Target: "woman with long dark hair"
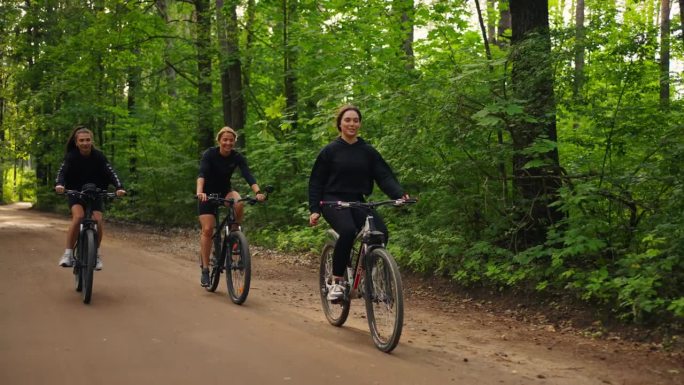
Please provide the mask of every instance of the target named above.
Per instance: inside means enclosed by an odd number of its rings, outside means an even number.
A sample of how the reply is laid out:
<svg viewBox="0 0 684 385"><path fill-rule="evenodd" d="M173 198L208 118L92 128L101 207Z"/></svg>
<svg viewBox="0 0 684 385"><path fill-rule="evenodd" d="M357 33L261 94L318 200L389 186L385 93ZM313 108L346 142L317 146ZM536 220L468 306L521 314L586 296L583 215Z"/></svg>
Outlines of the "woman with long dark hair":
<svg viewBox="0 0 684 385"><path fill-rule="evenodd" d="M84 126L76 126L72 132L67 142L65 156L56 179L55 191L61 195L66 189L80 191L86 183L92 183L102 190L106 190L109 184L116 186L116 196L123 196L125 192L122 182L102 152L94 147L93 141L94 137L92 132ZM80 222L84 215L85 204L80 198L69 195L68 200L72 218L67 231L65 251L59 262L60 267L73 267L73 249L78 235ZM98 250L102 239L104 229L103 224L103 218L104 204L101 198L94 203L93 210L93 218L97 221L98 229ZM101 257L98 252L96 270L101 270L103 265Z"/></svg>

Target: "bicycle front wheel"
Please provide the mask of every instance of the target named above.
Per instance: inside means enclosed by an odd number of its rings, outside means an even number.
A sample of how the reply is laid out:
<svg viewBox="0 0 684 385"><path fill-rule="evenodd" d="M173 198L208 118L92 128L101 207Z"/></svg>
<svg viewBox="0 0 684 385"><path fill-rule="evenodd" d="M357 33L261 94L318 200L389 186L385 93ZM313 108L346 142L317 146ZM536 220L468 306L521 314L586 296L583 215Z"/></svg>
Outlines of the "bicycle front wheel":
<svg viewBox="0 0 684 385"><path fill-rule="evenodd" d="M74 277L75 289L77 292L81 292L83 287L83 275L82 262L85 258L82 252L83 247L81 245L82 241L78 241L74 250L73 273Z"/></svg>
<svg viewBox="0 0 684 385"><path fill-rule="evenodd" d="M212 254L210 257L210 282L209 286L204 289L210 292L215 292L219 284L220 280L220 276L222 271L224 267L225 255L225 251L227 248L227 240L224 239L220 248L220 249L216 247L216 244L214 244Z"/></svg>
<svg viewBox="0 0 684 385"><path fill-rule="evenodd" d="M329 289L333 281L333 255L335 244L331 242L327 242L324 247L320 257L319 278L319 291L323 310L328 322L334 326L342 326L346 321L348 317L350 309L350 298L347 294L342 298L331 302L327 297ZM349 278L345 272L345 278L348 282Z"/></svg>
<svg viewBox="0 0 684 385"><path fill-rule="evenodd" d="M373 341L378 349L387 353L391 352L397 345L401 335L403 323L403 288L399 269L394 259L385 248L377 248L372 250L366 259L365 298L368 323Z"/></svg>
<svg viewBox="0 0 684 385"><path fill-rule="evenodd" d="M251 257L247 240L244 234L240 230L229 233L227 245L224 249L227 287L228 294L232 302L236 304L240 304L244 303L249 293L251 277Z"/></svg>
<svg viewBox="0 0 684 385"><path fill-rule="evenodd" d="M91 229L84 230L82 250L81 271L82 281L83 287L81 292L82 294L83 303L88 304L90 303L92 295L94 273L97 257L96 238L95 231Z"/></svg>

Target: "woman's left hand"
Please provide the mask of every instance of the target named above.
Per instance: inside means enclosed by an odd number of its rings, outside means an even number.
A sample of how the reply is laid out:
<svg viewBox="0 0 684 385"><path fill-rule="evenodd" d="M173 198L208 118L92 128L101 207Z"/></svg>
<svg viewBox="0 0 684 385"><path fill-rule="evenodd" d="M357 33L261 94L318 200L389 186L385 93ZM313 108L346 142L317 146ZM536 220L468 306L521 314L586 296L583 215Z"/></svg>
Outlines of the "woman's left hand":
<svg viewBox="0 0 684 385"><path fill-rule="evenodd" d="M258 193L257 195L256 193L256 199L259 201L265 201L266 199L266 195L262 193Z"/></svg>

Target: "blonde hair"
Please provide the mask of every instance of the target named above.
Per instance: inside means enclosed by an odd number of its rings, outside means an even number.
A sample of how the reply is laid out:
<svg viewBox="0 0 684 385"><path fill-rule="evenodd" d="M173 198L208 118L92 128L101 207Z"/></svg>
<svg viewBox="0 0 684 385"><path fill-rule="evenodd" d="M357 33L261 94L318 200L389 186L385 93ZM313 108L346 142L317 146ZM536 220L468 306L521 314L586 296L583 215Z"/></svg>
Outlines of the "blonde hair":
<svg viewBox="0 0 684 385"><path fill-rule="evenodd" d="M222 135L226 133L232 133L236 141L238 136L238 135L235 130L228 126L224 126L226 127L221 128L217 134L216 137L216 141L219 142Z"/></svg>

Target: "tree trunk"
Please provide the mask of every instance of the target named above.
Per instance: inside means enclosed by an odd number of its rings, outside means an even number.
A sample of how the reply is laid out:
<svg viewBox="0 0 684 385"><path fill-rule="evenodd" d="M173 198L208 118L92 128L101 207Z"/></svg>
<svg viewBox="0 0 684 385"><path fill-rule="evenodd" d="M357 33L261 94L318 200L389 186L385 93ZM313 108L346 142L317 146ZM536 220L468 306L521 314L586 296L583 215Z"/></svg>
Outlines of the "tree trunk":
<svg viewBox="0 0 684 385"><path fill-rule="evenodd" d="M662 109L668 109L670 102L670 82L669 78L670 60L670 0L661 0L661 9L660 14L661 18L660 29L661 36L660 57L660 104Z"/></svg>
<svg viewBox="0 0 684 385"><path fill-rule="evenodd" d="M506 36L506 30L511 29L511 18L509 2L508 0L499 0L498 5L499 15L498 32L496 41L497 41L499 46L502 47L506 45L502 37Z"/></svg>
<svg viewBox="0 0 684 385"><path fill-rule="evenodd" d="M290 26L295 23L297 9L295 0L283 0L282 4L283 18L283 46L284 52L283 56L284 72L284 86L286 102L286 114L288 119L291 123L292 127L296 129L298 116L297 109L297 105L298 97L296 87L296 79L295 68L297 59L296 50L296 45L291 41L290 32Z"/></svg>
<svg viewBox="0 0 684 385"><path fill-rule="evenodd" d="M239 49L239 32L237 16L237 1L230 0L226 7L223 0L216 0L219 44L219 57L221 68L221 80L222 88L221 92L223 105L223 123L240 132L245 126L245 105L243 93L242 74L242 66ZM245 137L242 133L238 138L237 146L244 149Z"/></svg>
<svg viewBox="0 0 684 385"><path fill-rule="evenodd" d="M487 0L487 28L488 40L490 44L496 44L497 40L496 25L497 27L497 13L496 6L497 0Z"/></svg>
<svg viewBox="0 0 684 385"><path fill-rule="evenodd" d="M6 143L6 133L4 125L5 108L5 100L4 93L0 95L0 148L5 149L9 149L9 143ZM0 153L0 204L4 204L4 168L5 162L9 159L6 159L6 155L10 152L6 150ZM0 90L6 90L7 76L4 70L0 72ZM5 64L4 50L0 50L0 62ZM4 26L0 26L0 34L6 35L7 32Z"/></svg>
<svg viewBox="0 0 684 385"><path fill-rule="evenodd" d="M244 62L243 73L243 81L244 89L248 92L250 81L250 75L252 60L252 58L250 54L254 40L254 34L253 30L256 18L256 7L255 0L247 0L247 7L245 12L246 16L245 29L247 33L245 50L246 54Z"/></svg>
<svg viewBox="0 0 684 385"><path fill-rule="evenodd" d="M127 103L128 117L132 118L136 116L137 102L137 96L140 88L142 68L137 64L136 65L130 66L128 70L128 79L127 83L128 87L127 98ZM129 165L129 177L131 181L135 181L137 178L137 151L138 137L136 129L128 130L129 149L128 147L129 157L128 161ZM140 56L140 48L136 46L132 52L136 58Z"/></svg>
<svg viewBox="0 0 684 385"><path fill-rule="evenodd" d="M415 9L413 0L394 0L392 5L394 11L398 16L402 41L401 46L401 50L403 51L405 63L405 68L412 71L415 67L415 58L413 49L414 37L414 27Z"/></svg>
<svg viewBox="0 0 684 385"><path fill-rule="evenodd" d="M681 33L680 34L683 44L684 42L684 0L679 0L680 22Z"/></svg>
<svg viewBox="0 0 684 385"><path fill-rule="evenodd" d="M5 143L6 139L6 135L4 125L5 99L4 97L0 96L0 148L6 149L10 147ZM0 204L4 204L4 165L7 160L4 155L10 151L3 151L0 155ZM0 78L0 89L5 90L5 79L4 72ZM0 50L0 62L4 62L4 56Z"/></svg>
<svg viewBox="0 0 684 385"><path fill-rule="evenodd" d="M513 91L516 97L527 102L525 109L526 114L535 119L520 119L509 126L514 150L513 160L514 184L518 196L521 218L516 245L523 248L541 244L545 241L547 227L557 222L561 217L561 213L549 204L557 200L557 191L560 186L560 171L557 147L552 150L531 151L530 147L544 138L552 142L557 142L551 49L549 25L548 0L516 0L511 2L512 40L513 49L511 54Z"/></svg>
<svg viewBox="0 0 684 385"><path fill-rule="evenodd" d="M166 91L168 95L174 98L178 95L175 87L174 82L176 76L176 72L172 66L167 64L164 72L167 80ZM166 25L170 23L170 19L168 15L168 8L166 0L156 0L156 6L161 18L165 21ZM173 51L173 39L165 38L164 59L166 63L170 62L169 53Z"/></svg>
<svg viewBox="0 0 684 385"><path fill-rule="evenodd" d="M575 12L575 23L576 27L575 36L575 65L574 72L573 95L576 100L580 97L582 88L584 83L584 65L585 33L584 21L585 17L584 13L585 7L584 0L577 0Z"/></svg>
<svg viewBox="0 0 684 385"><path fill-rule="evenodd" d="M212 114L212 88L211 73L212 69L211 58L211 16L209 13L209 0L195 0L196 24L196 39L198 78L197 113L198 150L201 154L206 148L210 147L214 144Z"/></svg>

